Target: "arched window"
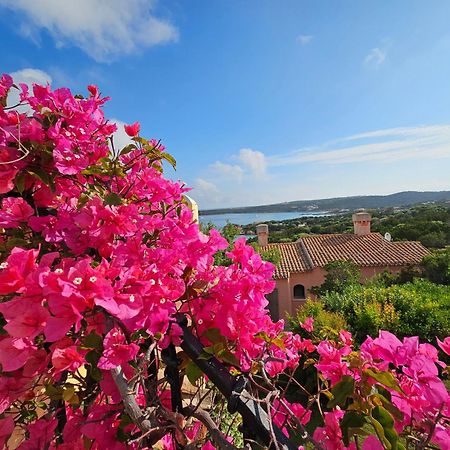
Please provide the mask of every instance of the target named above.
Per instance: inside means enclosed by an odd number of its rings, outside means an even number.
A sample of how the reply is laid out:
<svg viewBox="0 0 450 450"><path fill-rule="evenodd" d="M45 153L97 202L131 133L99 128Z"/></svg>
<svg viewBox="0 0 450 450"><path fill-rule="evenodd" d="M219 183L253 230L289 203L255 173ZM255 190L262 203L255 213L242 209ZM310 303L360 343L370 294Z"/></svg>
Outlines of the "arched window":
<svg viewBox="0 0 450 450"><path fill-rule="evenodd" d="M305 293L305 288L303 285L299 284L298 284L296 285L295 285L293 290L294 298L295 299L304 299L306 298Z"/></svg>

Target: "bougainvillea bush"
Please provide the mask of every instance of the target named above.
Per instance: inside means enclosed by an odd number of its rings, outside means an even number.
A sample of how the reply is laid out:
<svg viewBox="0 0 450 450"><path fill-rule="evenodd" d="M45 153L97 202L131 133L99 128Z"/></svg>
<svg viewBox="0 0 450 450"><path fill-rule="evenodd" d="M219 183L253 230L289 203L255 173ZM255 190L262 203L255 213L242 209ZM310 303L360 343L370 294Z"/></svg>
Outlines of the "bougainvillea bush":
<svg viewBox="0 0 450 450"><path fill-rule="evenodd" d="M193 334L202 342L208 355L217 357L233 375L242 374L249 380L247 390L264 407L273 423L301 448L343 449L450 448L450 398L442 380L447 367L438 359L450 353L450 338L438 342L442 351L413 337L401 340L384 331L376 339L368 338L356 352L350 334L342 330L338 340L315 342L285 331L282 320L274 324L267 313L265 296L274 288L272 264L266 262L240 239L228 253L229 266L214 266L214 255L229 245L215 229L203 235L183 199L185 185L163 178L162 166L175 161L158 141L141 138L138 123L124 127L133 143L122 149L115 148L112 137L117 126L105 119L101 106L107 101L94 86L88 86L88 96L73 95L67 88L53 90L48 86L16 86L7 74L0 80L0 297L0 446L19 449L234 448L240 443L236 427L223 427L214 406L221 402L217 391L179 347L183 337L176 315L183 313ZM196 386L201 400L194 404L196 395L185 397L182 410L172 411L171 393L162 356L168 347L177 352L176 364L183 386ZM19 90L21 108L6 107L9 91ZM306 372L315 382L299 383ZM310 319L303 326L311 331L314 325Z"/></svg>

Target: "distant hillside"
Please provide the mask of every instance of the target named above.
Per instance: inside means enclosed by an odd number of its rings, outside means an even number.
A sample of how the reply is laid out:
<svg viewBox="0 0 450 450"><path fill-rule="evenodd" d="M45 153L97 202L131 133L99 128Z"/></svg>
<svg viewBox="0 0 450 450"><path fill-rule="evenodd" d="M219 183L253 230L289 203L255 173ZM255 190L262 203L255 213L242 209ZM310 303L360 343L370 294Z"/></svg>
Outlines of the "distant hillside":
<svg viewBox="0 0 450 450"><path fill-rule="evenodd" d="M244 207L214 209L200 211L201 215L223 214L234 213L252 213L275 212L301 212L318 210L321 211L335 211L348 209L352 211L359 208L379 208L409 206L420 203L433 202L450 201L450 191L428 192L406 191L388 195L358 196L324 199L296 201L267 205Z"/></svg>

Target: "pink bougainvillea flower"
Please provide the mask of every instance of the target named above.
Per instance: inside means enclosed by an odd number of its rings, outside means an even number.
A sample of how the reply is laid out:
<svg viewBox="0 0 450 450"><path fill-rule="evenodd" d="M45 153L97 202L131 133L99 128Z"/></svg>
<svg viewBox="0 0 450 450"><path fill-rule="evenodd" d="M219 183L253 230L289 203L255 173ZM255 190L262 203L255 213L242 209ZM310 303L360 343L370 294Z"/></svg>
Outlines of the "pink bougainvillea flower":
<svg viewBox="0 0 450 450"><path fill-rule="evenodd" d="M25 222L34 214L34 210L26 201L21 198L8 197L3 199L2 204L0 211L0 228L14 228L19 226L21 222Z"/></svg>
<svg viewBox="0 0 450 450"><path fill-rule="evenodd" d="M27 338L13 338L7 337L0 341L0 361L3 371L8 372L16 370L23 367L32 354L36 350L36 346Z"/></svg>
<svg viewBox="0 0 450 450"><path fill-rule="evenodd" d="M6 96L10 88L12 87L13 83L13 78L8 74L2 74L1 78L0 79L0 98L2 98Z"/></svg>
<svg viewBox="0 0 450 450"><path fill-rule="evenodd" d="M7 416L3 419L0 419L0 448L7 448L6 443L14 429L15 425L14 420L12 416Z"/></svg>
<svg viewBox="0 0 450 450"><path fill-rule="evenodd" d="M7 323L3 328L13 337L27 337L33 339L42 332L47 321L50 315L46 308L42 307L40 299L21 297L16 297L8 302L0 303L0 311Z"/></svg>
<svg viewBox="0 0 450 450"><path fill-rule="evenodd" d="M438 338L436 338L439 346L447 355L450 355L450 337L447 337L443 340L445 341L442 341Z"/></svg>
<svg viewBox="0 0 450 450"><path fill-rule="evenodd" d="M140 130L140 123L138 122L136 122L130 125L124 125L125 132L131 137L134 137L138 135Z"/></svg>
<svg viewBox="0 0 450 450"><path fill-rule="evenodd" d="M118 328L114 328L104 337L104 349L103 354L98 363L99 369L109 370L119 366L135 358L139 350L139 346L133 343L129 344L125 344L125 337L122 331Z"/></svg>
<svg viewBox="0 0 450 450"><path fill-rule="evenodd" d="M309 317L302 323L300 323L301 328L302 328L308 332L312 332L314 329L314 319L313 317Z"/></svg>
<svg viewBox="0 0 450 450"><path fill-rule="evenodd" d="M49 443L53 440L53 435L58 422L59 421L55 418L48 420L41 419L29 425L28 425L27 429L29 433L29 438L24 441L18 448L18 450L35 450L47 448L49 447Z"/></svg>
<svg viewBox="0 0 450 450"><path fill-rule="evenodd" d="M345 330L341 330L339 333L339 337L341 341L342 342L346 345L352 345L352 334L349 332Z"/></svg>
<svg viewBox="0 0 450 450"><path fill-rule="evenodd" d="M52 363L57 373L67 370L71 372L76 372L79 367L85 363L85 359L79 352L76 346L69 346L71 347L60 348L56 348L53 352L52 359Z"/></svg>
<svg viewBox="0 0 450 450"><path fill-rule="evenodd" d="M384 450L384 447L376 436L372 435L366 438L363 443L362 448L364 450Z"/></svg>
<svg viewBox="0 0 450 450"><path fill-rule="evenodd" d="M36 249L26 250L16 247L11 252L10 256L4 262L0 264L0 295L10 294L16 292L21 292L25 283L25 279L31 271L35 269L36 265L36 258L40 251Z"/></svg>

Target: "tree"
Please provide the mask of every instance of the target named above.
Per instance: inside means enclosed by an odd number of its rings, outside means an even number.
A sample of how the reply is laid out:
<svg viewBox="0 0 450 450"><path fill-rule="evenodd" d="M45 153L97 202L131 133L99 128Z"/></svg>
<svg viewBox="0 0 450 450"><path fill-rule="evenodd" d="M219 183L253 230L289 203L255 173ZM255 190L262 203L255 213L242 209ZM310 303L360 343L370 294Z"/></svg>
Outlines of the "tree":
<svg viewBox="0 0 450 450"><path fill-rule="evenodd" d="M307 444L315 448L352 449L364 438L364 448L402 448L401 438L417 443L418 448L425 448L431 443L443 446L449 442L449 396L438 374L438 352L413 338L402 342L388 332L364 343L360 352L353 351L351 336L343 331L337 342L325 341L316 344L284 329L282 321L275 323L267 316L265 295L273 289L273 265L265 261L239 238L226 254L232 263L227 267L214 264L214 255L230 244L215 230L202 234L182 198L187 187L163 177L163 163L176 164L159 141L141 138L139 123L124 126L133 143L120 150L113 146L114 125L105 120L102 109L105 100L95 86L89 86L87 97L75 96L67 89L51 90L50 86L16 87L8 74L0 78L0 225L4 230L0 244L0 312L2 316L0 342L0 446L10 446L11 433L19 440L19 449L70 449L205 448L235 449L237 444L222 427L221 415L205 408L203 400L208 395L213 405L249 402L266 419L265 445L279 449L279 440L291 439L289 447ZM289 396L289 385L304 390L293 375L307 365L314 368L316 392L305 392L305 404ZM18 88L24 113L5 107L9 90ZM182 400L181 385L186 376L203 396ZM205 373L214 367L227 382L215 388L205 381ZM450 354L450 337L438 343L443 351ZM245 435L260 440L260 430L247 430Z"/></svg>
<svg viewBox="0 0 450 450"><path fill-rule="evenodd" d="M424 258L422 262L424 269L425 276L431 281L435 283L441 284L448 285L450 284L450 245L444 249L437 250L426 256Z"/></svg>
<svg viewBox="0 0 450 450"><path fill-rule="evenodd" d="M321 286L312 288L311 291L315 294L320 296L325 294L328 292L333 292L342 293L348 286L352 285L359 284L360 274L359 268L351 260L345 261L337 260L329 263L324 266L325 270L327 271L324 282Z"/></svg>

